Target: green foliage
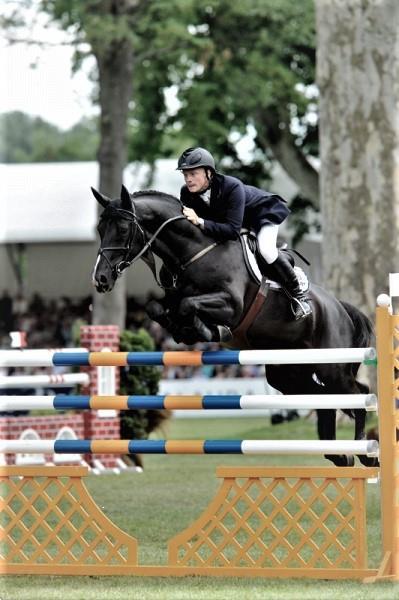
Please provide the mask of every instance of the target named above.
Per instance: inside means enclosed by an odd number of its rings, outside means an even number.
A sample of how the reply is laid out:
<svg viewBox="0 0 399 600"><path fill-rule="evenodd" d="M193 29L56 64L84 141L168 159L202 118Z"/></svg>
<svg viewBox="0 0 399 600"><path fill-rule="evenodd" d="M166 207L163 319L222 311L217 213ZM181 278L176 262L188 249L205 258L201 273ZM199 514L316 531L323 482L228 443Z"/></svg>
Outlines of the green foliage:
<svg viewBox="0 0 399 600"><path fill-rule="evenodd" d="M55 126L38 117L34 117L21 112L15 111L0 115L0 162L7 163L72 161L84 161L95 160L98 142L96 119L84 119L65 133Z"/></svg>
<svg viewBox="0 0 399 600"><path fill-rule="evenodd" d="M310 232L321 232L321 226L317 211L310 200L299 194L290 203L291 214L288 225L289 229L293 231L292 242L292 246L295 247L301 240L304 236Z"/></svg>
<svg viewBox="0 0 399 600"><path fill-rule="evenodd" d="M133 409L135 410L121 411L121 439L146 439L151 432L158 428L163 421L169 417L168 411L156 410L151 409L149 410ZM120 393L123 395L156 395L158 391L158 387L161 376L161 372L159 368L154 366L136 366L132 368L121 369L121 376ZM141 328L138 332L125 331L121 334L120 345L121 351L130 352L150 351L154 350L154 343L147 331Z"/></svg>
<svg viewBox="0 0 399 600"><path fill-rule="evenodd" d="M177 155L187 145L197 144L210 147L223 171L242 176L250 183L261 185L267 184L272 156L270 141L277 142L283 130L290 129L294 119L296 125L293 136L295 146L306 154L317 152L317 138L306 117L314 102L301 91L315 81L315 42L314 9L312 0L296 3L289 0L245 0L241 2L226 0L208 0L205 4L190 0L148 1L137 25L136 53L144 58L137 63L135 71L135 93L131 124L130 159L152 162L159 156ZM246 136L249 127L254 131L254 151L250 168L237 153L236 142ZM171 115L165 102L164 91L176 90L179 107Z"/></svg>

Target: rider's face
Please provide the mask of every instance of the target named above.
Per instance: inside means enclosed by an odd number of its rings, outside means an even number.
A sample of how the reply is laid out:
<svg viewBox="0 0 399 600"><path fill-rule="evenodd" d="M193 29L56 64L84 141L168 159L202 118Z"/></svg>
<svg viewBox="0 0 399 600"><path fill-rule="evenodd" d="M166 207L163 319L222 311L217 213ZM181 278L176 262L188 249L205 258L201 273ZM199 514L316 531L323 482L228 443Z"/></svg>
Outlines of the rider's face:
<svg viewBox="0 0 399 600"><path fill-rule="evenodd" d="M198 193L206 190L209 184L209 182L207 178L205 169L201 167L197 168L184 170L183 174L185 182L190 192L194 193Z"/></svg>

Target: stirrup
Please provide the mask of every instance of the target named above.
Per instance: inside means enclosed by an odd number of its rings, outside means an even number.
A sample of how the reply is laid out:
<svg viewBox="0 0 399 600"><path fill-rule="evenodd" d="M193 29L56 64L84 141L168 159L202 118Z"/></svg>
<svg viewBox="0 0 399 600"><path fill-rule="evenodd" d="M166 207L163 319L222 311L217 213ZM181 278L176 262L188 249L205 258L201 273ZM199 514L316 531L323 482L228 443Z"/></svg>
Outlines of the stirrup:
<svg viewBox="0 0 399 600"><path fill-rule="evenodd" d="M301 300L296 297L291 297L291 309L293 313L295 320L300 320L312 314L312 310L307 300ZM300 311L294 310L299 308L300 308ZM295 306L294 301L296 304Z"/></svg>

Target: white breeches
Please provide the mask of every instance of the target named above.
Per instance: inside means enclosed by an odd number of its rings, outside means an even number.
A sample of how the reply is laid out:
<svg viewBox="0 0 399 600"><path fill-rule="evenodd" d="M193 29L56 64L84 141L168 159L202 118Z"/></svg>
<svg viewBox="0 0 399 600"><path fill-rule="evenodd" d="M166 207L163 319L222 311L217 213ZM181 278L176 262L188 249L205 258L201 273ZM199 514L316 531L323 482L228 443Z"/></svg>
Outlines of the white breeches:
<svg viewBox="0 0 399 600"><path fill-rule="evenodd" d="M260 230L257 235L258 243L260 252L265 260L269 264L271 264L278 258L277 241L278 230L279 226L274 224L268 224L263 226Z"/></svg>

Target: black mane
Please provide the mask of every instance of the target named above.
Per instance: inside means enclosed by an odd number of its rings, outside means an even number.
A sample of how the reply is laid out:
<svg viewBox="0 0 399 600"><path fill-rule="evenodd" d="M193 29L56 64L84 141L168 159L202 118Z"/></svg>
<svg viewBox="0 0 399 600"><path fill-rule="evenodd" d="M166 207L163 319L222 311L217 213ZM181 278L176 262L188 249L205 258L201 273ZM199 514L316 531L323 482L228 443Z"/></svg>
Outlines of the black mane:
<svg viewBox="0 0 399 600"><path fill-rule="evenodd" d="M131 195L133 199L137 199L143 197L154 196L161 197L167 199L172 199L177 202L181 205L181 203L180 199L175 196L174 195L159 191L155 190L142 190L134 192Z"/></svg>

